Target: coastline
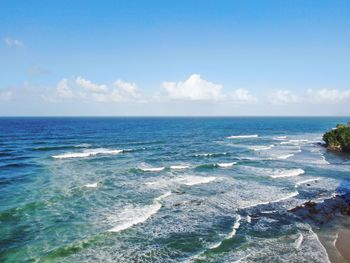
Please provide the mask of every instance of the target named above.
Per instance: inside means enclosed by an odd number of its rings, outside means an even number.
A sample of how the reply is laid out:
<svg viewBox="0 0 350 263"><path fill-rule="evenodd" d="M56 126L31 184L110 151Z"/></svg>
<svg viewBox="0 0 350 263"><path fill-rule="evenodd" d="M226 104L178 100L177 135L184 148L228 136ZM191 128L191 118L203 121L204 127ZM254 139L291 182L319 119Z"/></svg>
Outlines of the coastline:
<svg viewBox="0 0 350 263"><path fill-rule="evenodd" d="M350 242L350 229L342 229L337 233L337 237L335 241L335 247L346 261L346 262L350 262L350 252L349 248Z"/></svg>
<svg viewBox="0 0 350 263"><path fill-rule="evenodd" d="M290 210L289 211L293 213L302 220L308 222L313 228L318 236L321 243L323 245L327 252L330 262L335 263L350 263L350 252L349 248L350 244L350 193L337 195L318 203L311 201L305 203Z"/></svg>

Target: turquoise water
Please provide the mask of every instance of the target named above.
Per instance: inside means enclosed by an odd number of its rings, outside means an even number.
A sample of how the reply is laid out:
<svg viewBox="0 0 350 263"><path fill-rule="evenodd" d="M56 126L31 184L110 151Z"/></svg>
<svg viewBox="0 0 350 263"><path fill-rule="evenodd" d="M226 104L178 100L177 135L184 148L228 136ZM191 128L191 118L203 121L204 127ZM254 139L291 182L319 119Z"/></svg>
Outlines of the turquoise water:
<svg viewBox="0 0 350 263"><path fill-rule="evenodd" d="M345 156L328 153L319 144L323 133L338 124L347 122L348 118L250 118L0 118L0 262L258 262L328 262L327 254L310 225L297 219L287 210L310 200L320 201L340 192L348 191L350 176L350 159Z"/></svg>

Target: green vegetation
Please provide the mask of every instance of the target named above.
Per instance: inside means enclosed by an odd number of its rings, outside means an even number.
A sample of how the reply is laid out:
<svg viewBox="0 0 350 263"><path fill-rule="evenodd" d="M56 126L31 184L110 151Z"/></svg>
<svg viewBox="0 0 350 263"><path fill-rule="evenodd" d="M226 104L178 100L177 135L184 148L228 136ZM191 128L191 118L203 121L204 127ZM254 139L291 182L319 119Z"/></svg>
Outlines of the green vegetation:
<svg viewBox="0 0 350 263"><path fill-rule="evenodd" d="M336 128L328 132L327 132L323 135L323 139L325 142L328 149L337 151L350 153L350 121L347 126L342 124L338 124Z"/></svg>

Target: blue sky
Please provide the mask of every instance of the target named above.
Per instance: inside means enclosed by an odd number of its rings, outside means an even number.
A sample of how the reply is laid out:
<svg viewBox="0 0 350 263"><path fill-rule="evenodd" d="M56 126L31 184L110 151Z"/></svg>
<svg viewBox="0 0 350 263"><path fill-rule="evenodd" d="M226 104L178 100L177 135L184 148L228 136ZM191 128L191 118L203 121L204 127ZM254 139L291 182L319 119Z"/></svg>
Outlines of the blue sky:
<svg viewBox="0 0 350 263"><path fill-rule="evenodd" d="M280 1L257 0L227 1L65 1L12 1L0 0L0 115L321 115L350 115L350 1Z"/></svg>

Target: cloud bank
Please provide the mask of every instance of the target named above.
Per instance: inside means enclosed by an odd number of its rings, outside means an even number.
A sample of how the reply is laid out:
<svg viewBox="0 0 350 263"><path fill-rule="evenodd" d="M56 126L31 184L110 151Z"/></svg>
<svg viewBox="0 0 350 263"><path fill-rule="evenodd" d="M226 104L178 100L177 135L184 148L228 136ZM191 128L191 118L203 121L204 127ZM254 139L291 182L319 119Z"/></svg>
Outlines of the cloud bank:
<svg viewBox="0 0 350 263"><path fill-rule="evenodd" d="M122 114L147 115L193 115L309 115L343 115L350 114L350 90L330 89L325 88L294 91L286 89L269 89L257 96L247 89L226 87L222 84L208 80L197 74L192 74L183 80L173 81L162 81L154 93L148 93L140 88L136 83L118 79L110 83L98 83L83 76L72 77L60 79L54 87L37 87L25 86L21 88L0 90L0 101L7 101L11 104L22 103L21 98L24 103L36 103L39 108L42 103L47 107L53 107L57 110L72 104L76 112L90 110L100 109L100 112L107 112L111 114L115 112ZM43 98L45 102L38 101ZM29 109L34 106L28 105Z"/></svg>

